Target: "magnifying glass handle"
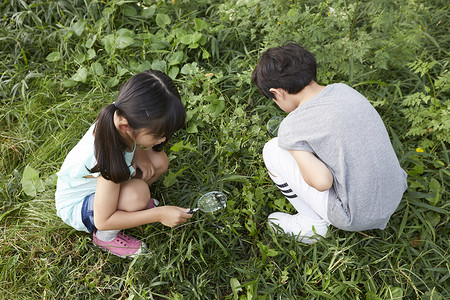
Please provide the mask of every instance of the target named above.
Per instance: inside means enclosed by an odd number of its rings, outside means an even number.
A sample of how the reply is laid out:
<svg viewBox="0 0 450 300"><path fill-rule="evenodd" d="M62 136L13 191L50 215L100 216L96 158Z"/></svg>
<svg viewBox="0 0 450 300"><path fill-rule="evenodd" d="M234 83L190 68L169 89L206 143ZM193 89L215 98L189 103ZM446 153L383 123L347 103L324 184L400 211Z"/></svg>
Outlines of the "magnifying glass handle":
<svg viewBox="0 0 450 300"><path fill-rule="evenodd" d="M187 213L192 214L198 210L200 208L195 208L193 209L192 209Z"/></svg>

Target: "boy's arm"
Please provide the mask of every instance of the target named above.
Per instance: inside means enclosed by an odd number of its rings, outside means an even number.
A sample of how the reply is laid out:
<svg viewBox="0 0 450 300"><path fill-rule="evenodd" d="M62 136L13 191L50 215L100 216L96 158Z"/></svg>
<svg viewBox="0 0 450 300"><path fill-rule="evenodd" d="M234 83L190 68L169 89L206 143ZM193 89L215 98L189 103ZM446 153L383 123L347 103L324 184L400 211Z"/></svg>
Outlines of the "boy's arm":
<svg viewBox="0 0 450 300"><path fill-rule="evenodd" d="M300 169L303 178L307 184L313 187L319 191L325 191L331 188L333 183L333 178L332 174L325 164L316 157L313 153L305 151L289 150L295 159Z"/></svg>

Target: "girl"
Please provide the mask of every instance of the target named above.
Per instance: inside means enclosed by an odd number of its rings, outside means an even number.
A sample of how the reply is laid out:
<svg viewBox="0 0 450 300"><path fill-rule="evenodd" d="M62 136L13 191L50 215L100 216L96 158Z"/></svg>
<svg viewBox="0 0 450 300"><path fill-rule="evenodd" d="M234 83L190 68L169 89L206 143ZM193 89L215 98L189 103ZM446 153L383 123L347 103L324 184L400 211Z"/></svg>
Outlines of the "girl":
<svg viewBox="0 0 450 300"><path fill-rule="evenodd" d="M161 150L175 132L183 126L185 121L185 112L178 92L172 80L162 72L150 70L131 77L120 89L116 102L103 108L99 114L96 121L75 147L70 151L59 172L55 198L58 217L77 230L93 232L93 244L119 257L133 257L142 252L146 245L136 238L123 234L120 230L130 228L149 223L160 222L166 226L173 227L185 222L192 217L188 208L169 206L154 207L159 203L150 197L149 185L166 171L169 163L167 155Z"/></svg>

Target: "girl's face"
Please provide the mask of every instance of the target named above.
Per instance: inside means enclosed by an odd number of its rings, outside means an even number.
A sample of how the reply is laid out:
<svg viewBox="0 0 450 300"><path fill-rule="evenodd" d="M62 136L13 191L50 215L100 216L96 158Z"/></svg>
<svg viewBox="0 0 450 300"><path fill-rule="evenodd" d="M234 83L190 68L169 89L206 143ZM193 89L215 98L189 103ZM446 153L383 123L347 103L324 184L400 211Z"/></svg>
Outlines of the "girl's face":
<svg viewBox="0 0 450 300"><path fill-rule="evenodd" d="M137 144L146 148L151 148L162 143L166 140L166 137L159 137L155 135L144 129L140 129L140 130L133 131L133 136L130 137L137 143Z"/></svg>

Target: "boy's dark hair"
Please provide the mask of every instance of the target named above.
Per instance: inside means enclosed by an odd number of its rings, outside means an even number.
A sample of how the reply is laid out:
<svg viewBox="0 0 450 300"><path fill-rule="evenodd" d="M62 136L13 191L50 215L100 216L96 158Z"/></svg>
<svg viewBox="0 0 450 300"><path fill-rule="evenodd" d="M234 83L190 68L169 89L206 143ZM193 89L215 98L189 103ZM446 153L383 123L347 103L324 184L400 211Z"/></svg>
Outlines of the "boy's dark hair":
<svg viewBox="0 0 450 300"><path fill-rule="evenodd" d="M317 64L314 55L296 43L289 43L283 46L268 49L261 57L257 65L252 74L252 81L258 88L263 95L269 98L274 98L274 95L268 90L272 88L281 88L285 90L290 94L295 94L299 92L313 80L316 80L317 68Z"/></svg>
<svg viewBox="0 0 450 300"><path fill-rule="evenodd" d="M127 119L128 123L133 130L145 129L158 137L166 137L165 142L153 147L154 151L160 151L174 133L184 125L186 114L177 89L172 80L162 72L154 70L149 70L132 77L121 87L116 101L101 110L97 118L94 132L95 138L94 146L97 163L89 172L100 172L103 177L116 183L124 182L130 178L130 172L124 158L124 152L126 148L126 144L114 125L114 113L116 112Z"/></svg>

